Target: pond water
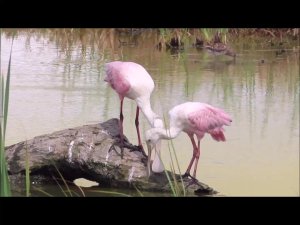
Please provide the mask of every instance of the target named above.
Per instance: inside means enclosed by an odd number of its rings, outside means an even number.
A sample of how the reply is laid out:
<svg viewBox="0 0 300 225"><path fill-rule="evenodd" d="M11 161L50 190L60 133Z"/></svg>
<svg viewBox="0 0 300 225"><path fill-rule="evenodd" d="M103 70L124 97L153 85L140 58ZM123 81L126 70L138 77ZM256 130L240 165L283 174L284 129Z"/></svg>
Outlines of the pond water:
<svg viewBox="0 0 300 225"><path fill-rule="evenodd" d="M105 62L116 60L133 61L143 65L152 76L156 86L151 99L154 111L165 116L168 123L168 110L174 106L189 101L200 101L222 108L232 116L233 124L225 129L226 142L216 142L207 134L201 142L201 155L198 166L197 178L227 196L299 196L299 45L298 41L271 46L267 39L256 42L249 40L240 40L231 45L237 53L237 59L226 56L215 56L203 50L198 50L190 43L186 44L184 51L176 52L155 49L154 45L156 36L153 32L134 40L122 35L120 43L109 36L109 42L100 44L95 35L86 42L85 35L78 33L63 35L60 31L32 32L24 30L15 38L13 46L9 110L6 145L10 145L36 136L86 124L102 122L119 115L119 99L115 92L103 81L104 75L103 66ZM173 141L181 172L185 172L192 155L192 146L186 133L182 133ZM138 142L134 123L136 106L132 100L124 99L124 133L134 145ZM1 72L6 72L12 38L2 31L1 38ZM163 141L162 150L162 159L168 169L170 165L170 155L167 141ZM142 114L140 123L142 135L149 126Z"/></svg>

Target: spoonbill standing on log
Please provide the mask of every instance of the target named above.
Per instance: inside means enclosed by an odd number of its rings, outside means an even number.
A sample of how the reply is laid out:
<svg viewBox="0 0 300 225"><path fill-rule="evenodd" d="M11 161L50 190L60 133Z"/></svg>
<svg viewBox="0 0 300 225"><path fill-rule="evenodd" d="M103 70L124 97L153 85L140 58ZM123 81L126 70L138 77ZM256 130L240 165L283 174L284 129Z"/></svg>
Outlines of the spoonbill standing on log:
<svg viewBox="0 0 300 225"><path fill-rule="evenodd" d="M223 125L229 126L232 121L229 115L221 109L212 106L208 104L197 102L187 102L176 106L169 111L170 121L170 129L156 128L149 129L146 133L146 139L148 151L148 174L151 175L151 153L153 148L156 148L156 155L152 164L152 172L162 172L163 168L160 156L160 147L156 145L158 144L160 139L172 139L177 137L180 133L182 131L186 132L190 138L193 148L193 155L188 167L183 177L191 177L195 181L197 181L196 176L197 166L200 155L200 140L204 137L205 133L209 133L215 141L225 141ZM190 174L190 170L195 160L193 178ZM194 137L194 133L198 140L198 145L197 147Z"/></svg>
<svg viewBox="0 0 300 225"><path fill-rule="evenodd" d="M139 111L141 110L147 119L152 128L157 127L163 128L163 123L159 116L155 113L153 111L151 107L150 98L151 94L154 89L154 84L153 80L149 74L144 67L136 63L132 62L128 62L114 61L105 64L105 68L106 76L104 80L109 83L112 88L116 91L119 96L120 100L120 123L119 123L121 143L121 156L123 157L124 136L123 131L123 104L124 96L135 101L137 105L136 112L135 124L137 132L138 140L138 144L144 156L146 156L142 144L140 135L139 124Z"/></svg>

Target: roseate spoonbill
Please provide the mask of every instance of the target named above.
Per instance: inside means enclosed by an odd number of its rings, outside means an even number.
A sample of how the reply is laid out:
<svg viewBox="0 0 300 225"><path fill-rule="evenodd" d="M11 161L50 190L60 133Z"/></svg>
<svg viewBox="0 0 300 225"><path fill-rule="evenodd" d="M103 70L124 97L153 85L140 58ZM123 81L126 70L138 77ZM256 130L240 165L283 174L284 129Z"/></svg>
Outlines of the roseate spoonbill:
<svg viewBox="0 0 300 225"><path fill-rule="evenodd" d="M141 141L139 126L139 111L141 110L147 119L151 127L158 127L163 128L163 123L157 114L153 112L150 102L150 97L152 92L154 88L154 83L151 77L144 67L136 63L132 62L128 62L114 61L105 64L105 68L106 76L104 80L109 83L112 88L116 91L119 96L120 100L120 124L119 122L121 141L121 157L123 157L124 136L123 131L123 104L124 96L135 101L137 105L136 112L135 124L137 132L138 140L138 144L144 156L147 156L144 151Z"/></svg>
<svg viewBox="0 0 300 225"><path fill-rule="evenodd" d="M204 137L205 133L209 133L215 141L225 141L223 125L229 125L232 121L230 116L221 109L212 106L208 104L197 102L187 102L176 106L169 111L170 121L170 129L154 128L147 130L146 135L146 140L148 151L148 174L151 175L151 162L150 164L152 148L156 148L157 152L152 164L152 172L163 172L163 167L159 156L161 147L156 145L160 139L172 139L176 137L183 131L187 133L191 140L193 148L193 155L188 167L183 177L190 177L194 180L196 180L196 174L197 166L200 154L200 140ZM190 170L195 160L193 178L190 174ZM198 145L197 147L194 137L194 133L197 137L198 141Z"/></svg>

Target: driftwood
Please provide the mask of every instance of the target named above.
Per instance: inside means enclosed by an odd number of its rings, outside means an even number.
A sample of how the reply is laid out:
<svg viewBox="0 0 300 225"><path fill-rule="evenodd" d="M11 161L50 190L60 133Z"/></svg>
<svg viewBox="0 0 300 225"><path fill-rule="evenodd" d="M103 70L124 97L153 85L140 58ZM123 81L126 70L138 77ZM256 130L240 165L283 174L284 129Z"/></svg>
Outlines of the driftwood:
<svg viewBox="0 0 300 225"><path fill-rule="evenodd" d="M100 187L127 189L133 189L138 188L141 192L145 191L156 192L172 192L167 178L165 172L158 174L153 174L148 178L145 158L137 146L130 144L126 137L123 158L121 158L120 149L120 138L118 126L119 119L111 119L103 123L89 125L63 130L46 135L38 136L32 139L12 145L6 148L6 153L8 164L8 171L10 176L13 189L23 187L24 190L26 155L26 150L28 157L31 182L34 183L46 184L55 182L53 177L57 175L57 169L61 173L65 180L73 181L78 178L84 178L98 182ZM191 180L185 177L184 184L186 187L186 192L190 195L212 195L217 193L212 188L200 182L191 184ZM172 174L168 172L172 179ZM178 173L175 177L179 178Z"/></svg>

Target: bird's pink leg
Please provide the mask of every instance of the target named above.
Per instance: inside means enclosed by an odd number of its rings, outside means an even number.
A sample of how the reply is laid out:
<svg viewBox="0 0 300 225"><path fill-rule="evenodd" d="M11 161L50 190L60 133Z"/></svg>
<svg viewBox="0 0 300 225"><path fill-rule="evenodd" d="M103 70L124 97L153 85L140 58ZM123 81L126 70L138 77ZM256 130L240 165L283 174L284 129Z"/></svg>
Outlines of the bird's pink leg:
<svg viewBox="0 0 300 225"><path fill-rule="evenodd" d="M135 122L138 138L138 144L142 151L142 154L145 156L147 156L143 148L140 135L139 124L139 108L137 105L136 111L136 115Z"/></svg>
<svg viewBox="0 0 300 225"><path fill-rule="evenodd" d="M136 115L135 122L138 138L138 145L141 146L142 146L140 135L139 124L139 108L137 105L136 111Z"/></svg>
<svg viewBox="0 0 300 225"><path fill-rule="evenodd" d="M185 176L190 176L190 171L196 156L196 154L198 150L194 139L193 134L189 134L189 136L191 140L193 147L193 155L189 165L184 175Z"/></svg>
<svg viewBox="0 0 300 225"><path fill-rule="evenodd" d="M123 126L123 119L124 119L122 110L123 106L123 102L124 98L120 98L121 102L120 100L120 119L119 124L120 132L121 146L125 145L124 144ZM123 158L123 150L124 150L122 146L121 148L121 158Z"/></svg>
<svg viewBox="0 0 300 225"><path fill-rule="evenodd" d="M195 179L196 178L197 166L200 155L200 140L198 140L198 146L197 151L195 157L196 159L194 169L193 175Z"/></svg>

